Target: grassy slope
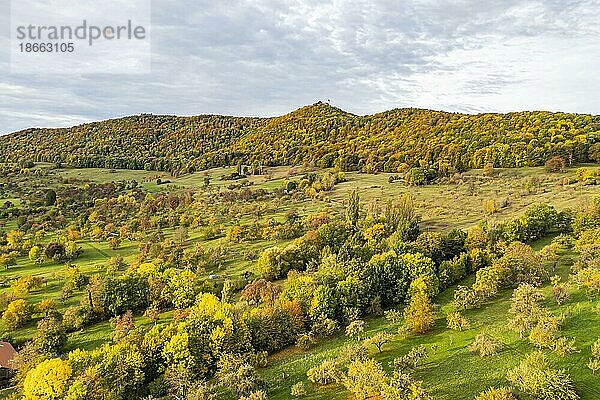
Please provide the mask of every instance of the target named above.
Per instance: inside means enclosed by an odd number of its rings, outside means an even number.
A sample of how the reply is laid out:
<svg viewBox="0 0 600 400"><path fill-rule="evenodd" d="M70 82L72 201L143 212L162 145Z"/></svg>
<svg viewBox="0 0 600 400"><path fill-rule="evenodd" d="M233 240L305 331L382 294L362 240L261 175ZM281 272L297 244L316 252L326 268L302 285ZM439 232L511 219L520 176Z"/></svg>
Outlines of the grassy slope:
<svg viewBox="0 0 600 400"><path fill-rule="evenodd" d="M431 333L419 336L398 334L401 323L391 324L383 318L368 319L364 336L368 337L380 331L386 331L394 335L394 340L383 347L383 353L378 353L374 346L370 349L372 356L383 364L385 370L392 371L388 364L396 357L406 354L412 346L424 345L428 348L429 356L415 374L431 392L435 399L469 399L491 386L507 386L506 372L518 364L524 355L535 350L526 340L522 340L506 326L512 291L506 289L493 301L476 310L470 310L465 313L471 323L471 328L462 332L446 329L445 313L451 310L450 304L455 286L442 293L436 301L440 307L435 327ZM552 360L561 368L565 368L572 376L579 392L584 400L600 399L599 377L593 375L586 365L590 355L590 346L600 335L600 315L595 309L599 302L589 302L581 291L574 290L572 299L559 307L551 299L544 303L555 314L563 313L568 316L562 335L575 339L579 352L562 358L548 352ZM271 356L271 365L262 371L263 376L272 384L272 399L288 399L291 386L298 381L306 381L306 371L323 360L336 357L341 347L351 342L341 333L319 344L308 352L303 352L293 347ZM468 351L467 347L479 332L485 332L504 342L504 349L496 356L482 358ZM351 395L340 385L321 387L308 385L310 389L305 399L345 399ZM556 272L566 278L569 266L563 256ZM550 287L546 286L544 292L547 298L551 297ZM281 379L284 371L288 379ZM472 282L470 277L463 284Z"/></svg>

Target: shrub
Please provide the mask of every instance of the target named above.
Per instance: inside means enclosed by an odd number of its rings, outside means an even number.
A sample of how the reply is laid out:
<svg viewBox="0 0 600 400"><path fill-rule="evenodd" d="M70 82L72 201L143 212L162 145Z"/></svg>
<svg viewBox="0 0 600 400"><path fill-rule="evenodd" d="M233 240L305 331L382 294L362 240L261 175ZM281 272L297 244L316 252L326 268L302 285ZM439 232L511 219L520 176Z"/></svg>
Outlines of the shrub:
<svg viewBox="0 0 600 400"><path fill-rule="evenodd" d="M301 381L291 386L291 396L296 397L300 397L306 395L306 388L304 382Z"/></svg>
<svg viewBox="0 0 600 400"><path fill-rule="evenodd" d="M545 164L545 168L546 172L552 173L559 172L563 172L565 169L565 160L561 157L560 158L559 156L548 159Z"/></svg>

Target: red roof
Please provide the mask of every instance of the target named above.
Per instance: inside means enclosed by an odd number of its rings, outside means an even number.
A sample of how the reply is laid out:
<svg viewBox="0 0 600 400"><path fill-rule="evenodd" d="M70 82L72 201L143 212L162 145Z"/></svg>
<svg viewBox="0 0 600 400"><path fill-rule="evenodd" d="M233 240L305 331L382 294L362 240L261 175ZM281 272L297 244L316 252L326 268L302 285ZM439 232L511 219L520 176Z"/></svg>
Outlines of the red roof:
<svg viewBox="0 0 600 400"><path fill-rule="evenodd" d="M0 342L0 368L10 368L11 360L15 357L17 353L11 344L7 342Z"/></svg>

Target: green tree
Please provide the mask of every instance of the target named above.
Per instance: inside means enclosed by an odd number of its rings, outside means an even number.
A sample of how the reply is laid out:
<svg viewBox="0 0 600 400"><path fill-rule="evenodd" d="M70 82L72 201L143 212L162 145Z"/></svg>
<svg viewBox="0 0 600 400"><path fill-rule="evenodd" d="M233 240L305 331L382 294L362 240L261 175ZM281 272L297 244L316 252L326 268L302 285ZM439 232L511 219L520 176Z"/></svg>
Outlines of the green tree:
<svg viewBox="0 0 600 400"><path fill-rule="evenodd" d="M360 199L357 191L353 189L353 191L349 193L346 208L346 220L347 224L355 228L358 226L360 207Z"/></svg>

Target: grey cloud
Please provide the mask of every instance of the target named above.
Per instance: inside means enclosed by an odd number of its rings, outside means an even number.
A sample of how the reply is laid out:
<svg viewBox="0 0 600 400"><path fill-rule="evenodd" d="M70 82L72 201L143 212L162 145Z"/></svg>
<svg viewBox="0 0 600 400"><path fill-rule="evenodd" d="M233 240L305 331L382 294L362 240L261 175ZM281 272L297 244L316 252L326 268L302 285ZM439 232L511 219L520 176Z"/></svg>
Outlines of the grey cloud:
<svg viewBox="0 0 600 400"><path fill-rule="evenodd" d="M595 95L599 88L592 85L577 104L570 100L564 88L590 78L594 71L581 72L578 59L585 43L586 57L600 57L596 16L600 14L600 2L593 0L502 0L484 3L473 0L394 0L284 1L280 0L179 2L172 0L155 0L152 5L152 74L135 75L22 76L3 74L0 79L0 133L37 125L62 126L84 121L143 112L179 114L219 113L245 115L276 115L318 100L332 99L333 103L355 113L372 113L396 107L414 106L470 112L513 110L510 100L513 91L532 94L515 99L514 106L555 109L569 106L565 111L596 112L600 104ZM563 82L549 94L547 104L541 104L535 91L542 90L541 76L558 76ZM571 44L572 61L567 67L549 65L548 60L561 59L565 41ZM0 55L0 68L6 68L7 59ZM0 36L3 49L9 43Z"/></svg>

